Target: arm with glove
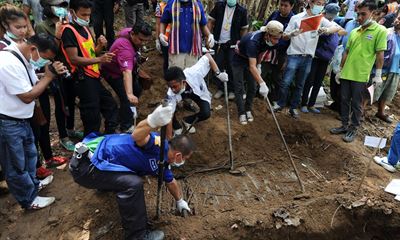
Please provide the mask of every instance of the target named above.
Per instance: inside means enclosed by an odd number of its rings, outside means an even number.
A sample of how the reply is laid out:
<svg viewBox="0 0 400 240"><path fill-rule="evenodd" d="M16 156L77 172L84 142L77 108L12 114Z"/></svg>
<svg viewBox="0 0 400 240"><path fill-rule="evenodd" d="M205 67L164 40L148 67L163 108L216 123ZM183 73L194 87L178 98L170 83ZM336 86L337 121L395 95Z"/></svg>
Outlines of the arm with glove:
<svg viewBox="0 0 400 240"><path fill-rule="evenodd" d="M184 210L188 210L186 211L191 212L191 210L189 207L188 203L182 198L182 194L180 190L180 188L178 183L175 179L169 183L166 184L166 186L168 190L174 198L176 201L176 205L177 209L181 214L183 211Z"/></svg>
<svg viewBox="0 0 400 240"><path fill-rule="evenodd" d="M383 82L382 77L382 69L384 62L384 51L378 51L376 54L376 68L375 75L372 79L372 83L377 85L382 83Z"/></svg>
<svg viewBox="0 0 400 240"><path fill-rule="evenodd" d="M269 90L264 80L263 80L257 67L257 62L256 58L249 58L249 66L250 72L255 80L259 85L259 93L265 98L267 98L269 91Z"/></svg>
<svg viewBox="0 0 400 240"><path fill-rule="evenodd" d="M171 105L166 105L168 106L159 105L153 112L147 116L147 119L143 120L139 123L135 129L132 134L132 137L138 146L145 146L149 140L150 138L150 133L152 129L158 128L167 125L172 119L174 112L175 108Z"/></svg>

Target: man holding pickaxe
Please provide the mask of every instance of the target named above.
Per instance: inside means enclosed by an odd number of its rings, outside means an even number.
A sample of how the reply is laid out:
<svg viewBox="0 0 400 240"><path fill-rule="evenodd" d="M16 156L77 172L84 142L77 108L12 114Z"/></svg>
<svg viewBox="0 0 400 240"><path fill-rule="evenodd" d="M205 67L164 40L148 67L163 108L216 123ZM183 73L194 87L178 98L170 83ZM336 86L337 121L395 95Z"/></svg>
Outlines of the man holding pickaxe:
<svg viewBox="0 0 400 240"><path fill-rule="evenodd" d="M75 152L70 162L70 170L74 178L75 182L87 188L108 191L115 191L117 195L117 201L125 234L125 240L142 239L160 240L164 238L164 232L156 230L151 232L147 228L147 217L142 178L141 177L147 175L159 175L160 162L164 163L162 175L167 188L176 201L176 205L179 212L190 211L188 204L182 197L180 188L171 171L171 166L181 166L191 155L194 150L194 144L190 138L185 135L180 135L168 141L161 139L159 135L151 130L167 125L171 121L174 111L174 106L166 104L158 107L144 120L139 123L132 134L116 134L101 136L92 133L85 138L82 143L78 143L75 148ZM161 146L165 146L162 162L159 159Z"/></svg>

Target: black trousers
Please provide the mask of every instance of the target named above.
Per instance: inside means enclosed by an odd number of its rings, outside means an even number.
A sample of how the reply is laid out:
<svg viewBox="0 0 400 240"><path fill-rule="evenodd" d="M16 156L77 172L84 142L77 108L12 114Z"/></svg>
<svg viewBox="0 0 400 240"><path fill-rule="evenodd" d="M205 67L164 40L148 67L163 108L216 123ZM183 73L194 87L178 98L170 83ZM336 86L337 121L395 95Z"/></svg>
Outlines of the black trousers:
<svg viewBox="0 0 400 240"><path fill-rule="evenodd" d="M251 111L252 109L253 100L256 94L256 82L251 73L248 65L234 65L233 68L233 83L235 95L235 99L238 111L239 116L244 114L248 111ZM247 99L243 100L243 96L246 92L246 98Z"/></svg>
<svg viewBox="0 0 400 240"><path fill-rule="evenodd" d="M88 158L82 158L76 168L70 168L70 170L75 182L86 188L107 191L112 191L116 193L116 198L121 218L126 240L138 239L144 232L147 226L147 214L143 186L142 178L130 172L118 172L102 171L93 166L90 162ZM72 163L76 159L71 159Z"/></svg>
<svg viewBox="0 0 400 240"><path fill-rule="evenodd" d="M228 92L234 92L233 83L232 62L234 53L234 49L232 49L231 50L229 42L225 44L217 44L214 49L215 51L214 59L218 66L221 71L225 70L227 73L229 77L228 86ZM224 91L224 84L219 79L215 77L215 80L218 90Z"/></svg>
<svg viewBox="0 0 400 240"><path fill-rule="evenodd" d="M325 75L326 73L327 68L329 64L329 61L324 60L317 58L313 58L312 64L311 68L310 73L307 78L303 89L302 99L301 106L305 106L312 107L315 105L317 97ZM310 97L308 97L310 93L311 87L312 89Z"/></svg>
<svg viewBox="0 0 400 240"><path fill-rule="evenodd" d="M66 129L72 130L74 129L75 113L75 100L76 96L75 87L75 83L73 79L64 79L62 82L62 90L64 102L65 113L66 117L66 121L65 126L66 124Z"/></svg>
<svg viewBox="0 0 400 240"><path fill-rule="evenodd" d="M351 116L351 126L356 127L360 126L360 122L362 115L362 107L363 95L366 90L366 82L357 82L349 80L340 79L341 84L341 118L343 126L349 126L350 114Z"/></svg>
<svg viewBox="0 0 400 240"><path fill-rule="evenodd" d="M169 53L168 51L169 47L167 46L162 46L161 44L161 48L163 60L163 72L164 76L169 67L169 61L168 63Z"/></svg>
<svg viewBox="0 0 400 240"><path fill-rule="evenodd" d="M114 133L116 128L118 124L117 122L118 112L116 103L113 98L111 94L103 85L100 80L100 79L88 77L89 76L84 75L83 79L75 80L76 93L80 100L80 104L79 105L81 118L84 128L84 136L85 136L92 132L99 132L101 125L101 113L105 119L105 133L109 134Z"/></svg>
<svg viewBox="0 0 400 240"><path fill-rule="evenodd" d="M201 99L200 97L193 93L189 94L182 94L182 99L190 99L196 103L200 109L199 112L196 113L192 115L186 117L185 116L183 120L187 123L191 124L196 120L197 123L201 121L207 120L210 117L211 113L211 108L210 104L206 101ZM174 115L173 120L173 129L178 129L182 128L182 127Z"/></svg>
<svg viewBox="0 0 400 240"><path fill-rule="evenodd" d="M106 34L105 36L108 42L108 47L109 49L114 41L114 39L115 35L113 26L114 24L114 0L97 0L92 2L94 2L94 4L92 18L93 22L93 26L96 38L99 38L100 35L104 35L103 30L103 21L105 24Z"/></svg>
<svg viewBox="0 0 400 240"><path fill-rule="evenodd" d="M334 102L330 105L330 109L331 109L339 113L341 112L341 93L340 95L341 89L341 85L336 83L335 76L336 78L336 74L333 73L333 71L331 72L330 83L330 94L333 101Z"/></svg>
<svg viewBox="0 0 400 240"><path fill-rule="evenodd" d="M119 113L120 127L122 131L127 130L132 126L133 118L133 114L130 108L130 103L127 97L125 89L124 84L123 78L112 79L112 78L107 77L106 80L115 92L119 98L120 102ZM139 98L141 94L142 90L142 88L138 80L133 79L133 93L135 96Z"/></svg>
<svg viewBox="0 0 400 240"><path fill-rule="evenodd" d="M262 65L262 72L261 76L265 81L270 91L268 95L269 100L272 101L278 101L279 99L279 87L282 80L283 75L283 71L282 68L286 61L287 56L286 52L281 52L277 51L277 57L276 55L278 62L277 64L272 64L269 62L263 62Z"/></svg>

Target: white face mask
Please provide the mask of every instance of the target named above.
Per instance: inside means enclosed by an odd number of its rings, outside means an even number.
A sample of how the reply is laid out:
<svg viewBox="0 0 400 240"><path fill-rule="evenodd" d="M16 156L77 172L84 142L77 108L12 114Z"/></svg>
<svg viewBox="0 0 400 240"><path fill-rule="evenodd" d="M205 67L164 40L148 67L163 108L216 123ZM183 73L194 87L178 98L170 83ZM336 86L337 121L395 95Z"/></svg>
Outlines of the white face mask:
<svg viewBox="0 0 400 240"><path fill-rule="evenodd" d="M178 163L174 162L170 164L171 166L176 167L182 167L180 166L184 165L185 161L180 162L182 163Z"/></svg>
<svg viewBox="0 0 400 240"><path fill-rule="evenodd" d="M271 47L275 45L273 43L269 41L265 41L267 45Z"/></svg>

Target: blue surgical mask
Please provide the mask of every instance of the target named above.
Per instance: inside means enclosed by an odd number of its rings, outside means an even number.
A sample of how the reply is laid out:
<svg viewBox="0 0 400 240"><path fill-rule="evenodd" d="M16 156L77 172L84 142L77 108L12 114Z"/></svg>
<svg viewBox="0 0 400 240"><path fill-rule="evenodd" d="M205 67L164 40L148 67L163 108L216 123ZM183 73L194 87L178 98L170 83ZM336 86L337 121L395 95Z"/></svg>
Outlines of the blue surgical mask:
<svg viewBox="0 0 400 240"><path fill-rule="evenodd" d="M38 50L36 48L36 50L38 53L39 59L35 61L32 59L32 55L30 59L30 63L34 68L35 69L39 69L43 67L48 63L50 62L50 61L41 57Z"/></svg>
<svg viewBox="0 0 400 240"><path fill-rule="evenodd" d="M317 15L321 13L324 7L322 6L314 5L312 9L311 8L311 12L313 15Z"/></svg>
<svg viewBox="0 0 400 240"><path fill-rule="evenodd" d="M76 19L73 20L79 25L83 27L85 27L89 26L90 20L91 19L87 20L87 21L76 16L76 12L74 15L75 15Z"/></svg>
<svg viewBox="0 0 400 240"><path fill-rule="evenodd" d="M68 13L67 9L62 7L52 6L51 9L54 15L60 18L65 18L68 14Z"/></svg>
<svg viewBox="0 0 400 240"><path fill-rule="evenodd" d="M9 38L14 39L18 39L20 38L16 36L16 35L9 31L6 31L6 34Z"/></svg>
<svg viewBox="0 0 400 240"><path fill-rule="evenodd" d="M357 12L354 12L353 18L356 19L357 19L358 15Z"/></svg>
<svg viewBox="0 0 400 240"><path fill-rule="evenodd" d="M230 7L235 7L237 3L237 1L235 0L227 0L227 5Z"/></svg>

